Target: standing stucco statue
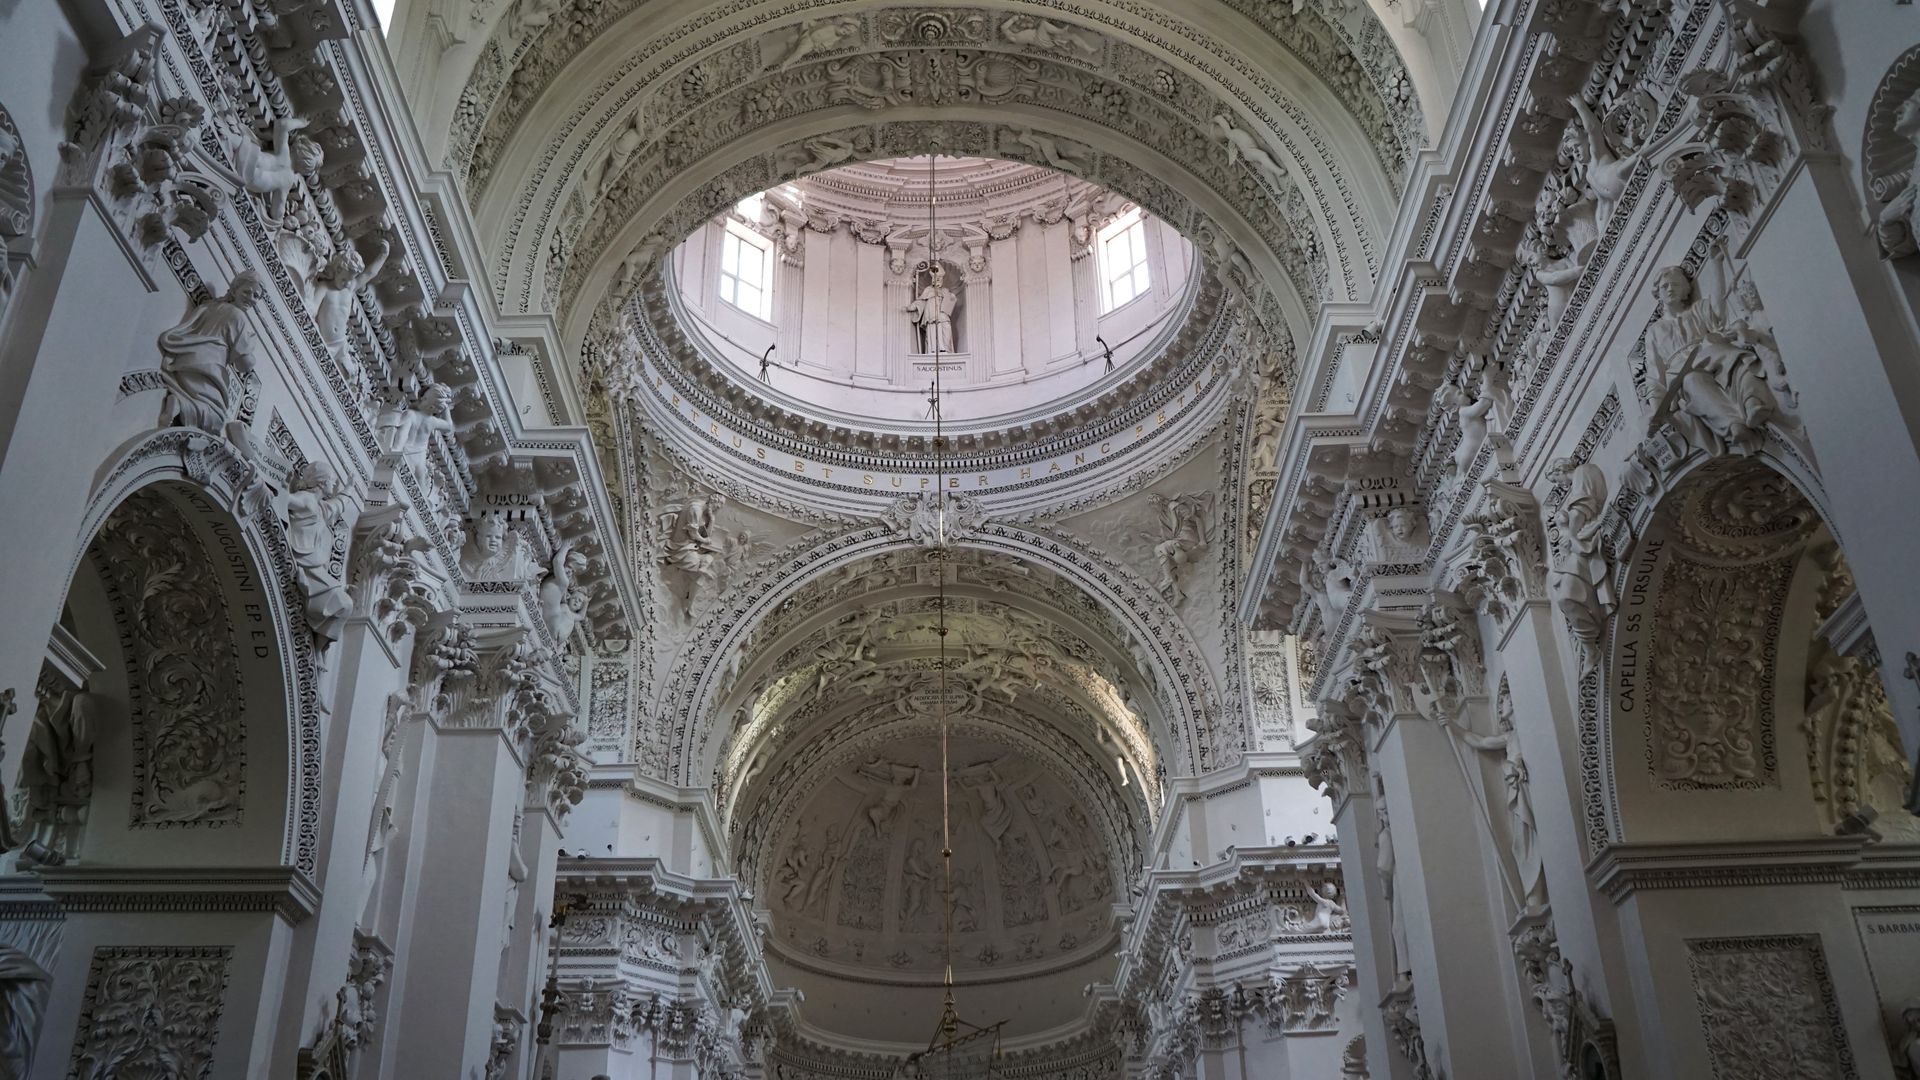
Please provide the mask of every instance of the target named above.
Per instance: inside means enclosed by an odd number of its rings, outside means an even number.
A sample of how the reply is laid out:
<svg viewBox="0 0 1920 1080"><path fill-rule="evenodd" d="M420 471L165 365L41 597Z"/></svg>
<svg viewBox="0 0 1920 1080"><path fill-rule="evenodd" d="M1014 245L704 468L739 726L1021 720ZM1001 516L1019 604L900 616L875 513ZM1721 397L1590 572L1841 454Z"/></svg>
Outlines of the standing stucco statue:
<svg viewBox="0 0 1920 1080"><path fill-rule="evenodd" d="M1602 546L1602 532L1608 500L1606 475L1594 464L1561 459L1551 466L1549 476L1568 485L1564 503L1552 513L1562 539L1552 561L1548 587L1571 629L1591 653L1602 637L1606 615L1614 606L1608 558Z"/></svg>
<svg viewBox="0 0 1920 1080"><path fill-rule="evenodd" d="M936 261L930 268L928 284L920 290L915 301L906 306L920 334L921 351L925 353L948 353L956 351L951 319L957 300L956 294L945 286L945 267Z"/></svg>
<svg viewBox="0 0 1920 1080"><path fill-rule="evenodd" d="M298 466L291 480L286 500L287 540L306 599L305 614L308 625L323 645L339 640L352 605L343 577L334 566L344 567L344 554L351 521L351 503L330 467L323 462L313 461Z"/></svg>
<svg viewBox="0 0 1920 1080"><path fill-rule="evenodd" d="M1393 952L1392 963L1396 988L1410 984L1411 962L1402 902L1397 898L1396 879L1396 860L1390 828L1384 805L1377 808L1376 867L1383 895L1389 911L1390 939Z"/></svg>
<svg viewBox="0 0 1920 1080"><path fill-rule="evenodd" d="M264 291L258 276L248 269L236 274L224 296L196 305L181 323L161 333L157 343L162 356L160 375L166 392L159 419L160 426L188 426L246 447L244 431L236 431L240 378L253 370L255 343L245 315Z"/></svg>
<svg viewBox="0 0 1920 1080"><path fill-rule="evenodd" d="M1538 848L1537 825L1532 805L1527 767L1513 726L1510 701L1503 693L1498 719L1499 731L1492 735L1481 735L1457 725L1452 728L1462 741L1477 751L1499 756L1509 820L1509 842L1520 878L1524 906L1529 911L1544 911L1547 901L1542 862ZM1441 723L1448 724L1446 717L1442 714Z"/></svg>

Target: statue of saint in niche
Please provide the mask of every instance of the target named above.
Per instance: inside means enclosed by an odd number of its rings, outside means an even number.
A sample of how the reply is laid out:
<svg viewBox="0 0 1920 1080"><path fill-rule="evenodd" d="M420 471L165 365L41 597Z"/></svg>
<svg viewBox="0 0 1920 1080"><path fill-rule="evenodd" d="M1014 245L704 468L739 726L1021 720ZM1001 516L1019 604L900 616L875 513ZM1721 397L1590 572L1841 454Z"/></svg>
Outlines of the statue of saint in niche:
<svg viewBox="0 0 1920 1080"><path fill-rule="evenodd" d="M958 294L945 285L946 270L943 264L935 260L925 270L925 284L918 287L916 299L905 307L916 328L916 345L923 354L956 352L956 340L951 319L958 306ZM916 284L923 280L916 273Z"/></svg>

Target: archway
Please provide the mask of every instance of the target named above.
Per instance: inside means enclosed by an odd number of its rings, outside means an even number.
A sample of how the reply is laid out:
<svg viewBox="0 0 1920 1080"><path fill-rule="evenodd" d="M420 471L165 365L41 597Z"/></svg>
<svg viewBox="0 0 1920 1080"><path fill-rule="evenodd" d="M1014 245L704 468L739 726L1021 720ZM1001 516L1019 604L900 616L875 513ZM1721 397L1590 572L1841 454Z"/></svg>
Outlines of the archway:
<svg viewBox="0 0 1920 1080"><path fill-rule="evenodd" d="M80 862L128 865L276 865L288 844L292 738L281 632L269 619L271 579L261 574L242 525L201 488L174 479L144 485L115 504L95 531L73 580L56 638L63 641L74 672L91 668L81 684L43 698L22 766L30 816L45 838ZM218 830L220 844L206 844L203 830Z"/></svg>
<svg viewBox="0 0 1920 1080"><path fill-rule="evenodd" d="M1079 987L1107 976L1118 929L1112 911L1143 864L1162 805L1163 761L1183 736L1164 707L1163 677L1078 581L1028 555L1017 557L972 539L948 550L891 544L839 566L815 569L746 628L713 690L717 755L710 778L735 871L767 911L766 953L779 982L804 990L803 1027L820 1041L897 1039L899 1010L938 1012L945 959L941 767L950 768L954 913L952 962L957 983L972 998L987 995L1012 1018L1010 1037L1055 1038L1084 1022Z"/></svg>
<svg viewBox="0 0 1920 1080"><path fill-rule="evenodd" d="M1312 10L1279 17L1254 4L1246 14L1224 4L1197 19L1143 5L1102 5L1067 10L1036 1L993 13L968 9L828 9L797 19L759 8L702 13L687 22L658 17L638 38L666 34L680 44L669 51L635 47L624 22L638 17L619 5L597 6L582 19L524 1L491 29L447 131L447 151L485 228L508 240L490 275L496 294L510 312L557 307L570 346L607 329L621 305L620 266L648 247L669 247L724 204L826 165L928 152L1000 157L1069 169L1110 186L1205 242L1217 264L1235 267L1253 291L1272 291L1298 330L1319 299L1364 296L1378 262L1377 240L1413 148L1426 135L1404 66L1391 48L1378 48L1370 12L1354 8L1344 20ZM1248 63L1241 48L1261 50L1263 64Z"/></svg>
<svg viewBox="0 0 1920 1080"><path fill-rule="evenodd" d="M732 723L757 675L747 660L772 640L763 628L775 615L850 595L821 583L853 585L853 593L901 587L901 595L930 588L911 577L923 557L910 539L881 524L820 541L810 539L772 560L697 614L688 642L658 699L662 711L639 737L635 758L678 784L703 782L719 770ZM1246 731L1223 731L1217 691L1183 624L1157 593L1128 571L1083 551L1063 537L991 521L953 543L956 549L1000 562L1004 569L1052 578L1061 596L1069 598L1108 656L1119 658L1147 720L1155 762L1172 775L1185 775L1230 761L1246 748Z"/></svg>
<svg viewBox="0 0 1920 1080"><path fill-rule="evenodd" d="M1752 458L1719 458L1691 470L1651 509L1623 573L1608 679L1608 772L1614 839L1627 842L1708 843L1862 833L1920 839L1920 823L1900 805L1910 778L1875 662L1874 647L1838 543L1803 490L1785 475Z"/></svg>

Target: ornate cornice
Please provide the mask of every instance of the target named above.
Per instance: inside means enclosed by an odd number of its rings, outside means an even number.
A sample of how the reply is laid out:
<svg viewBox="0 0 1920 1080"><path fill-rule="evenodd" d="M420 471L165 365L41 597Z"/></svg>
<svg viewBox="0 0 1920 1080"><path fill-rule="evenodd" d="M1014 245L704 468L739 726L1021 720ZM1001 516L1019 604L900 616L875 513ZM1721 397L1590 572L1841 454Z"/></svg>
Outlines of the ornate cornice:
<svg viewBox="0 0 1920 1080"><path fill-rule="evenodd" d="M1586 93L1596 69L1607 71L1608 109L1626 102L1632 84L1644 80L1665 91L1689 64L1699 63L1719 40L1710 30L1711 0L1691 0L1677 17L1653 4L1602 10L1586 4L1520 5L1509 35L1481 38L1485 64L1523 73L1493 87L1473 133L1456 143L1456 159L1417 173L1412 186L1447 211L1436 235L1420 217L1405 216L1391 244L1399 283L1371 325L1355 335L1368 313L1342 313L1321 325L1305 367L1317 379L1316 402L1323 402L1349 345L1378 345L1371 371L1351 406L1327 416L1294 416L1282 436L1281 473L1241 609L1244 616L1275 625L1297 624L1302 593L1295 584L1306 555L1327 534L1323 492L1344 483L1348 447L1371 443L1408 456L1407 476L1427 499L1442 498L1428 513L1434 554L1453 546L1459 523L1484 496L1479 477L1497 475L1503 461L1525 460L1569 399L1568 380L1584 366L1562 362L1588 346L1606 326L1589 318L1615 302L1621 275L1607 272L1617 252L1642 243L1649 221L1635 210L1654 202L1659 173L1643 162L1626 177L1577 280L1550 302L1525 251L1554 219L1544 208L1563 192L1570 203L1578 192L1580 155L1562 146L1581 131L1553 103ZM1464 439L1457 409L1436 406L1436 389L1449 382L1475 393L1480 371L1491 371L1503 395L1508 451L1485 442L1465 460L1466 472L1456 483L1448 460ZM1672 93L1650 125L1647 143L1664 136L1688 117L1686 94Z"/></svg>
<svg viewBox="0 0 1920 1080"><path fill-rule="evenodd" d="M1588 865L1587 874L1597 889L1618 905L1642 890L1770 887L1830 884L1861 890L1910 887L1920 879L1920 853L1906 847L1882 853L1859 836L1834 836L1798 840L1731 842L1712 844L1655 844L1617 843L1606 846Z"/></svg>
<svg viewBox="0 0 1920 1080"><path fill-rule="evenodd" d="M646 419L649 432L703 473L714 473L777 503L828 508L843 514L880 514L890 502L932 483L931 425L906 424L899 430L848 427L786 410L745 384L683 329L665 277L650 278L629 322L628 353L612 359L607 377L617 411L624 405ZM1251 359L1244 341L1251 314L1243 303L1225 295L1215 280L1196 285L1142 365L1088 399L1061 401L1039 416L1023 416L1006 426L951 434L943 466L951 485L997 513L1030 513L1065 502L1108 495L1186 455L1212 431ZM618 436L630 436L628 425L620 424Z"/></svg>
<svg viewBox="0 0 1920 1080"><path fill-rule="evenodd" d="M293 925L304 921L317 907L320 891L303 873L283 867L130 868L63 865L38 868L44 891L66 912L208 912L212 913L273 912Z"/></svg>

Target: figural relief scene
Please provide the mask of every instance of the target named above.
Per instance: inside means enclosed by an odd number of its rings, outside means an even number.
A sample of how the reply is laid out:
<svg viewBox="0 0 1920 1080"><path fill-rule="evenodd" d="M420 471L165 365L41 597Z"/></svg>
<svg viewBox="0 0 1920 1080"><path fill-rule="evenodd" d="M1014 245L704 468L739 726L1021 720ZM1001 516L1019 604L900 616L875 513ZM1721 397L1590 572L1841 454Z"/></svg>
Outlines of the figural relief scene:
<svg viewBox="0 0 1920 1080"><path fill-rule="evenodd" d="M1871 0L0 0L0 852L0 1080L1531 1080L1920 1080L1920 589L1911 573L1920 509L1920 6Z"/></svg>

